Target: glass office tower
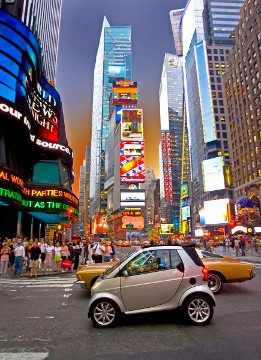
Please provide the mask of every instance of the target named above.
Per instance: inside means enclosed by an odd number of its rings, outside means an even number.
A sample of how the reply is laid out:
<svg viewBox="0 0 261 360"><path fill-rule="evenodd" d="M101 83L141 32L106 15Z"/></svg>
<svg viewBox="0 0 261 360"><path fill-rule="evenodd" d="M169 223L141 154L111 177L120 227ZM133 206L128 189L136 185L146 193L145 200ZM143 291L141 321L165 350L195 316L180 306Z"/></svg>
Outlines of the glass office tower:
<svg viewBox="0 0 261 360"><path fill-rule="evenodd" d="M205 180L206 175L204 171L205 161L215 158L220 158L216 161L221 161L223 167L228 166L229 162L229 156L225 116L222 82L222 77L226 70L226 62L229 50L234 41L233 31L239 19L239 13L243 0L220 1L214 0L190 0L186 6L182 20L183 38L183 44L186 108L188 120L193 188L193 203L197 209L202 207L204 200L209 200L214 197L223 198L232 196L225 183L219 184L208 192Z"/></svg>
<svg viewBox="0 0 261 360"><path fill-rule="evenodd" d="M62 4L62 0L17 0L13 1L3 0L0 3L0 8L10 13L15 16L24 23L34 33L38 40L41 48L41 54L43 65L43 73L50 84L54 86L56 77L57 67L58 49L60 26Z"/></svg>
<svg viewBox="0 0 261 360"><path fill-rule="evenodd" d="M160 91L159 90L160 112L161 136L160 152L161 156L160 162L161 198L161 216L168 223L173 224L175 234L180 233L180 210L181 212L180 202L181 180L183 164L183 142L184 120L184 97L183 78L182 57L170 54L165 54L161 78Z"/></svg>
<svg viewBox="0 0 261 360"><path fill-rule="evenodd" d="M128 26L111 26L105 16L103 23L94 71L94 79L93 100L92 123L91 156L92 160L90 174L90 182L91 216L95 215L98 211L105 210L107 206L106 196L103 200L101 194L104 188L105 174L105 142L109 132L110 119L112 108L112 89L113 81L120 79L131 80L132 76L131 41L131 28Z"/></svg>

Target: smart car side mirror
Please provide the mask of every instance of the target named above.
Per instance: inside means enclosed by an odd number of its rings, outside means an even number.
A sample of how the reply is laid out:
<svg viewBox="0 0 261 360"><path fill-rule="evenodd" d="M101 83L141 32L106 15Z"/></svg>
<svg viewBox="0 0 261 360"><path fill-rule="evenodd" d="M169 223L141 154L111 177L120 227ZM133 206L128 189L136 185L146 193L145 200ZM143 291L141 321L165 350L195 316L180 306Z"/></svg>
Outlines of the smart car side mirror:
<svg viewBox="0 0 261 360"><path fill-rule="evenodd" d="M124 277L128 277L129 275L127 270L126 269L122 271L122 274Z"/></svg>
<svg viewBox="0 0 261 360"><path fill-rule="evenodd" d="M179 271L183 273L184 271L184 265L181 261L176 267Z"/></svg>

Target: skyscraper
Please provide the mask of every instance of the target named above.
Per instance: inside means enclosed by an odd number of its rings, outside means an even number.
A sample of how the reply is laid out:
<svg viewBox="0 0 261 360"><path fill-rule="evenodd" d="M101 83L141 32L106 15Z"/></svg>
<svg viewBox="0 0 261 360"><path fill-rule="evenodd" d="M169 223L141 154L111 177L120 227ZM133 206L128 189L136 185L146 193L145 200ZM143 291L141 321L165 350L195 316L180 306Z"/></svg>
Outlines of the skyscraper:
<svg viewBox="0 0 261 360"><path fill-rule="evenodd" d="M260 210L261 198L261 137L261 111L260 107L261 99L261 81L260 83L261 69L260 51L261 45L261 24L260 17L261 5L260 1L254 0L250 0L245 2L241 12L240 21L235 31L235 39L236 43L231 52L228 63L229 67L225 76L225 86L227 105L227 121L229 133L229 140L231 147L231 153L232 169L234 184L234 193L236 202L244 196L249 197L254 203L256 207Z"/></svg>
<svg viewBox="0 0 261 360"><path fill-rule="evenodd" d="M113 81L120 79L131 80L132 69L131 48L131 28L128 26L111 26L105 16L103 23L96 60L94 72L93 109L92 114L92 127L91 154L92 160L90 174L91 217L100 210L105 210L107 207L106 197L102 198L101 194L104 188L105 176L105 155L106 139L109 135L110 123L110 119L112 108L111 104L112 88Z"/></svg>
<svg viewBox="0 0 261 360"><path fill-rule="evenodd" d="M160 148L160 175L161 185L160 183L162 205L161 206L161 215L169 223L173 223L175 233L180 233L181 204L180 203L181 179L183 163L183 141L184 119L184 95L183 78L182 57L170 54L165 54L162 72L160 90L159 94L160 104L161 141Z"/></svg>
<svg viewBox="0 0 261 360"><path fill-rule="evenodd" d="M193 202L196 210L203 206L204 201L216 198L233 198L231 183L225 181L223 170L228 169L230 161L225 116L225 105L222 92L222 77L225 73L227 56L234 41L233 36L233 31L239 18L239 13L243 0L222 1L222 4L216 0L190 0L186 6L182 20L185 85L186 108L188 120L190 147L193 188ZM208 178L208 167L219 167L223 177L223 181L217 182L210 189Z"/></svg>
<svg viewBox="0 0 261 360"><path fill-rule="evenodd" d="M62 0L15 0L11 2L9 1L3 0L0 3L0 8L10 13L15 16L20 20L25 23L36 36L39 42L41 49L41 55L43 63L43 72L47 80L53 85L55 85L56 73L57 69L58 47L60 27Z"/></svg>

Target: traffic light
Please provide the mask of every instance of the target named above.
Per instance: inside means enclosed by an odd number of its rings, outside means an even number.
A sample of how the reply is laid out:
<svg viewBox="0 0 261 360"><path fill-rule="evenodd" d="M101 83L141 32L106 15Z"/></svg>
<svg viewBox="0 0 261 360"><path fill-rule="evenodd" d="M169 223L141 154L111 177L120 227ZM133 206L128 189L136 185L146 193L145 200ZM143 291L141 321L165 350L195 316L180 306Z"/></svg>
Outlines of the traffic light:
<svg viewBox="0 0 261 360"><path fill-rule="evenodd" d="M70 208L68 211L68 216L71 221L73 219L73 215L74 213L73 209Z"/></svg>

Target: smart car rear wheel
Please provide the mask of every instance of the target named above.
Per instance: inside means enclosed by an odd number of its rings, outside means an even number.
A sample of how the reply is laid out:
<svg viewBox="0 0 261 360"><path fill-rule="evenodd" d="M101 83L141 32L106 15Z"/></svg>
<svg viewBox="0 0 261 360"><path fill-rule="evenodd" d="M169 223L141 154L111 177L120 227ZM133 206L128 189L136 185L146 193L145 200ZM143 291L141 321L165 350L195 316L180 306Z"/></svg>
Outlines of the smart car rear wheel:
<svg viewBox="0 0 261 360"><path fill-rule="evenodd" d="M214 294L221 292L223 285L223 283L221 277L216 273L208 273L208 285L211 290Z"/></svg>
<svg viewBox="0 0 261 360"><path fill-rule="evenodd" d="M195 295L188 298L184 303L183 307L184 313L188 321L192 324L201 326L206 325L210 322L213 316L213 306L208 298L203 295L198 294L200 295Z"/></svg>
<svg viewBox="0 0 261 360"><path fill-rule="evenodd" d="M116 325L118 321L120 316L118 307L117 306L113 301L105 299L101 299L94 304L91 310L91 319L95 327L105 328L112 327Z"/></svg>

